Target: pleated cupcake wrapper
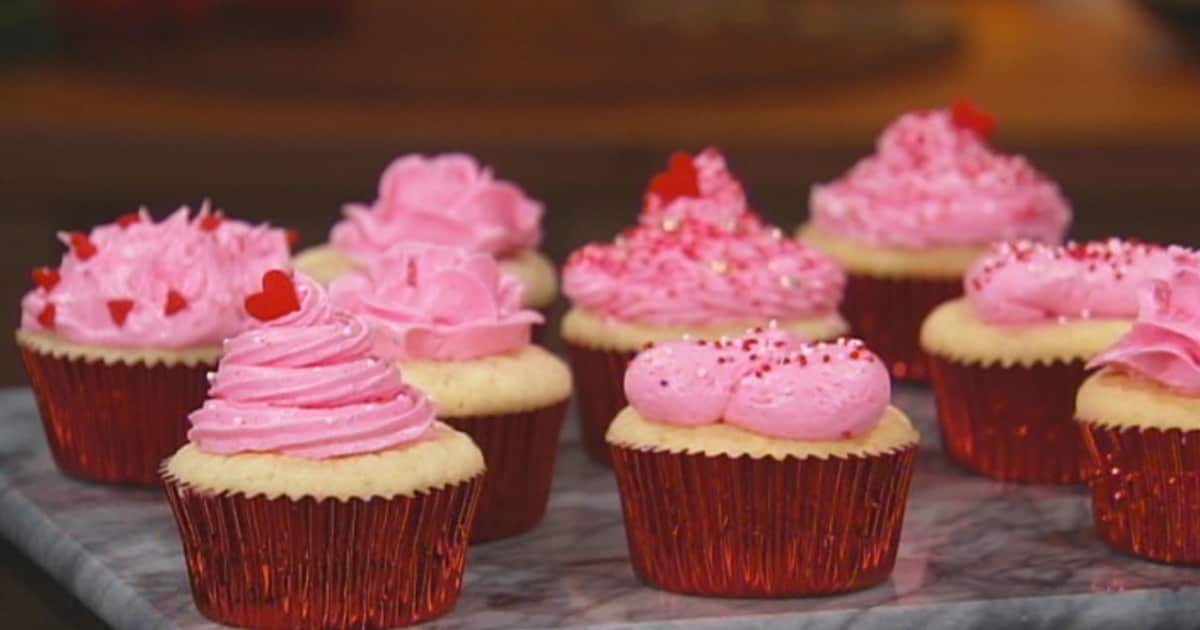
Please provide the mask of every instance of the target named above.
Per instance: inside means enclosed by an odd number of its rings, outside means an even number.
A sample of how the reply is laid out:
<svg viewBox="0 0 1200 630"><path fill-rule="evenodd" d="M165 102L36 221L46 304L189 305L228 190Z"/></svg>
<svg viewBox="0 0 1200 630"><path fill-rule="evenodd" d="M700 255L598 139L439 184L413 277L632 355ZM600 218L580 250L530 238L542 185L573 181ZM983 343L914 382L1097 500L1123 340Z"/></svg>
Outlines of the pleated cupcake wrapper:
<svg viewBox="0 0 1200 630"><path fill-rule="evenodd" d="M557 404L526 412L485 417L442 418L443 422L469 435L483 453L486 465L483 488L471 535L471 542L481 542L516 535L531 529L540 522L546 510L553 479L559 439L567 407L567 400Z"/></svg>
<svg viewBox="0 0 1200 630"><path fill-rule="evenodd" d="M209 389L205 374L216 365L157 364L112 362L49 354L18 344L37 402L51 452L60 469L73 476L94 481L155 486L159 481L159 467L162 461L185 443L189 413L201 406Z"/></svg>
<svg viewBox="0 0 1200 630"><path fill-rule="evenodd" d="M1109 427L1097 423L1082 422L1087 451L1095 528L1100 539L1117 550L1162 562L1180 564L1200 564L1200 430L1189 431Z"/></svg>
<svg viewBox="0 0 1200 630"><path fill-rule="evenodd" d="M414 496L349 500L252 496L206 492L166 475L163 482L178 525L195 604L205 617L227 625L261 629L390 628L413 624L449 613L459 597L468 549L469 530L482 486L482 476Z"/></svg>
<svg viewBox="0 0 1200 630"><path fill-rule="evenodd" d="M573 374L584 445L589 455L596 461L607 464L611 463L610 455L605 436L609 426L618 413L627 405L623 384L625 370L636 353L620 351L595 349L564 341Z"/></svg>
<svg viewBox="0 0 1200 630"><path fill-rule="evenodd" d="M1084 481L1086 455L1079 426L1073 419L1075 395L1087 374L1082 360L1027 366L1009 366L960 363L933 355L930 359L931 376L944 448L953 459L966 468L993 479L1039 484L1069 484Z"/></svg>
<svg viewBox="0 0 1200 630"><path fill-rule="evenodd" d="M959 296L962 292L961 278L937 279L909 277L878 277L865 275L849 274L841 311L849 322L852 334L864 340L868 346L887 363L894 377L914 381L927 381L929 377L927 359L919 344L919 334L923 320L939 304Z"/></svg>
<svg viewBox="0 0 1200 630"><path fill-rule="evenodd" d="M886 580L894 565L917 449L915 445L887 453L845 458L752 458L649 451L613 445L612 456L623 508L631 562L640 579L660 589L687 594L736 597L774 597L823 594L862 589Z"/></svg>

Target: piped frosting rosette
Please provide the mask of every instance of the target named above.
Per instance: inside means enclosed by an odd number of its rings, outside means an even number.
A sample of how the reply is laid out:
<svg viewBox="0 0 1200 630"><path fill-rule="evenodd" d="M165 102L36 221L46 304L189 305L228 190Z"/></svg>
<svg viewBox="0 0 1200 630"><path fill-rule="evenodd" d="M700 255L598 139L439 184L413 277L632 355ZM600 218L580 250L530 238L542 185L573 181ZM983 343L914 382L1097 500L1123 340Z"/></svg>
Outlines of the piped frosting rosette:
<svg viewBox="0 0 1200 630"><path fill-rule="evenodd" d="M275 270L263 276L262 290L246 299L246 310L264 324L228 340L219 368L211 377L210 399L190 417L193 425L188 439L209 453L270 452L311 459L320 459L382 451L421 439L429 433L434 421L434 408L424 394L403 382L391 363L373 357L371 328L359 317L333 310L323 288L309 278Z"/></svg>

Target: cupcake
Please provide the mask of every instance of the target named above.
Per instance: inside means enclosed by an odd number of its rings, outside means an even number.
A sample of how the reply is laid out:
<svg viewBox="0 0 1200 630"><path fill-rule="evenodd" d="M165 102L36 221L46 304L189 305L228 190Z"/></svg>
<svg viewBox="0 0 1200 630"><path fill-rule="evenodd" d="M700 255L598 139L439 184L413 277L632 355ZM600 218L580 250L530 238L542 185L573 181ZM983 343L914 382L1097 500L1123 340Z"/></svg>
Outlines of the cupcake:
<svg viewBox="0 0 1200 630"><path fill-rule="evenodd" d="M421 391L403 381L392 365L371 355L371 330L360 318L333 310L322 288L309 278L272 269L262 277L262 291L245 298L245 309L263 324L230 339L204 405L191 414L190 442L162 464L162 477L181 537L196 607L207 617L222 624L269 629L334 628L387 628L416 623L449 612L461 591L470 527L485 467L481 454L469 437L436 421L433 405Z"/></svg>
<svg viewBox="0 0 1200 630"><path fill-rule="evenodd" d="M348 204L343 209L344 217L331 231L329 244L299 252L294 266L327 285L340 275L368 264L398 242L412 241L468 248L497 256L504 271L518 278L524 289L523 305L546 312L557 298L557 280L554 265L537 248L541 240L542 204L530 198L513 183L495 178L490 170L479 165L472 157L462 154L446 154L432 157L409 155L393 160L381 177L377 198L372 205Z"/></svg>
<svg viewBox="0 0 1200 630"><path fill-rule="evenodd" d="M547 506L562 425L571 391L570 372L560 359L531 342L531 327L543 320L537 312L521 308L519 281L503 273L491 255L460 249L416 243L395 247L364 270L344 274L329 288L334 306L362 316L374 329L377 353L399 365L406 379L430 395L440 420L469 435L483 451L488 470L472 536L475 542L511 536L529 530L541 520Z"/></svg>
<svg viewBox="0 0 1200 630"><path fill-rule="evenodd" d="M945 450L967 469L996 479L1036 483L1072 483L1082 480L1083 444L1073 417L1074 394L1086 376L1085 364L1129 329L1137 312L1137 291L1152 278L1168 275L1188 254L1182 249L1111 239L1056 247L1025 242L997 246L969 270L964 281L966 297L948 301L934 310L921 327L921 346L928 356Z"/></svg>
<svg viewBox="0 0 1200 630"><path fill-rule="evenodd" d="M216 365L223 340L250 325L239 303L266 269L287 264L289 253L285 231L231 220L205 206L194 218L185 207L158 223L144 210L121 216L116 222L85 232L60 233L59 238L69 248L58 267L38 267L32 273L36 287L24 296L16 342L34 390L50 449L59 468L72 476L95 481L149 485L157 483L159 463L186 441L187 414L202 403L207 385L204 375Z"/></svg>
<svg viewBox="0 0 1200 630"><path fill-rule="evenodd" d="M961 295L962 276L972 262L994 242L1021 240L1061 243L1072 213L1058 188L1021 157L999 154L988 143L995 119L962 100L949 109L906 114L886 129L879 140L876 154L862 160L840 179L813 187L810 199L810 220L800 231L801 238L835 258L848 273L844 310L852 329L884 358L896 378L926 380L929 372L917 340L922 319L938 304Z"/></svg>
<svg viewBox="0 0 1200 630"><path fill-rule="evenodd" d="M1089 467L1095 528L1100 538L1114 549L1161 562L1200 564L1200 470L1200 266L1181 266L1170 279L1157 279L1143 291L1137 319L1129 333L1094 359L1090 366L1104 368L1086 380L1077 394L1075 415L1083 427Z"/></svg>
<svg viewBox="0 0 1200 630"><path fill-rule="evenodd" d="M617 416L607 433L622 503L631 561L637 576L652 586L673 592L726 597L772 597L813 595L861 589L886 580L894 565L919 436L903 413L890 405L890 376L880 360L856 340L805 344L780 330L757 330L726 342L680 341L657 344L635 357L624 379L630 405Z"/></svg>
<svg viewBox="0 0 1200 630"><path fill-rule="evenodd" d="M724 159L716 150L708 149L693 157L679 152L671 157L668 170L652 179L638 225L624 232L612 244L589 244L571 255L564 270L564 289L574 304L562 322L562 333L577 383L584 442L593 457L604 462L609 458L603 435L612 419L626 404L622 385L625 368L635 352L647 343L675 339L686 333L698 339L717 339L777 320L780 327L806 339L834 339L848 330L837 311L845 281L843 273L830 259L764 224L748 205L741 186L726 169Z"/></svg>

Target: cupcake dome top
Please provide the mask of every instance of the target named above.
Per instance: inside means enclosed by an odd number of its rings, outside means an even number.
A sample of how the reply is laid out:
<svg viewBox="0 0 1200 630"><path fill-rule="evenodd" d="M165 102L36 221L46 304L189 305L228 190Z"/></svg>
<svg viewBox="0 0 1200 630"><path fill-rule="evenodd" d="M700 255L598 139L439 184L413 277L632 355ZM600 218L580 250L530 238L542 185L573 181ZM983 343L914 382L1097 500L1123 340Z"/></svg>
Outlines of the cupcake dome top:
<svg viewBox="0 0 1200 630"><path fill-rule="evenodd" d="M1168 278L1153 279L1142 291L1137 318L1131 330L1112 347L1099 355L1090 363L1089 367L1111 366L1134 375L1157 383L1187 396L1200 396L1200 267L1186 266L1178 269Z"/></svg>
<svg viewBox="0 0 1200 630"><path fill-rule="evenodd" d="M879 423L891 399L890 380L886 366L858 340L841 339L836 342L803 343L781 330L759 328L735 339L666 342L649 347L634 358L625 374L625 391L632 407L647 420L677 425L698 426L723 422L761 435L796 440L827 440L848 439L867 433Z"/></svg>
<svg viewBox="0 0 1200 630"><path fill-rule="evenodd" d="M383 173L379 183L377 199L371 204L347 204L343 210L345 218L333 227L330 241L335 248L352 257L364 261L381 254L398 241L412 241L463 247L496 255L502 255L536 247L541 239L542 204L530 198L515 184L495 178L490 170L480 166L472 156L461 154L445 154L436 156L408 155L394 160Z"/></svg>
<svg viewBox="0 0 1200 630"><path fill-rule="evenodd" d="M262 324L229 340L217 371L210 374L210 399L190 416L189 440L203 451L220 454L264 452L316 459L377 452L418 440L428 435L434 422L434 407L422 392L404 383L392 364L371 356L372 341L369 326L359 318L333 309L322 287L305 276L272 269L262 277L262 290L245 299L245 309Z"/></svg>
<svg viewBox="0 0 1200 630"><path fill-rule="evenodd" d="M619 320L662 325L690 325L774 319L786 320L834 314L845 286L845 275L830 259L767 225L749 207L741 186L730 174L720 153L710 148L696 155L674 154L668 170L652 179L638 225L622 233L613 243L591 243L571 254L564 271L564 291L575 303L591 311Z"/></svg>
<svg viewBox="0 0 1200 630"><path fill-rule="evenodd" d="M1104 240L1053 246L1024 241L997 245L968 271L964 280L965 294L980 318L994 324L1019 325L1058 321L1113 318L1131 319L1138 313L1138 290L1154 278L1168 277L1179 265L1196 260L1194 253L1180 247L1169 247L1113 238Z"/></svg>
<svg viewBox="0 0 1200 630"><path fill-rule="evenodd" d="M36 287L22 299L22 329L47 332L76 343L112 347L145 348L184 348L215 345L251 324L241 302L266 270L288 265L290 237L285 230L230 219L205 204L193 218L185 206L158 223L143 209L123 216L116 221L85 232L59 233L59 238L68 248L58 268L40 267L32 272Z"/></svg>
<svg viewBox="0 0 1200 630"><path fill-rule="evenodd" d="M995 120L969 103L962 100L950 108L904 114L884 130L877 143L876 153L863 159L838 180L813 186L810 197L811 222L819 230L871 245L916 248L950 245L983 245L998 241L1025 239L1060 243L1071 220L1071 209L1056 185L1020 156L1000 154L987 143Z"/></svg>

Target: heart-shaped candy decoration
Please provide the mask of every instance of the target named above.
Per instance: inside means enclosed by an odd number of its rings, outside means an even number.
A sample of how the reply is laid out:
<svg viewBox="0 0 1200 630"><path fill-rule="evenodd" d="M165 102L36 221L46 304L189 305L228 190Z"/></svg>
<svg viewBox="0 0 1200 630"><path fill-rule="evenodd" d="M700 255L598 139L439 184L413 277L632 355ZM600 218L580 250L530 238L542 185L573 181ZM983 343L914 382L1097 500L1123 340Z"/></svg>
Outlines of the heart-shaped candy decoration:
<svg viewBox="0 0 1200 630"><path fill-rule="evenodd" d="M187 307L188 303L185 296L173 289L168 291L166 302L164 308L164 315L171 316Z"/></svg>
<svg viewBox="0 0 1200 630"><path fill-rule="evenodd" d="M249 314L259 320L264 322L273 320L292 312L300 310L300 302L292 279L287 272L280 270L270 270L265 273L262 280L262 291L248 296L245 300L244 305Z"/></svg>
<svg viewBox="0 0 1200 630"><path fill-rule="evenodd" d="M124 325L128 316L134 305L134 301L130 299L115 299L110 300L106 303L112 320L119 327Z"/></svg>
<svg viewBox="0 0 1200 630"><path fill-rule="evenodd" d="M61 275L57 269L49 267L38 267L32 270L32 276L33 282L45 290L50 291L61 281Z"/></svg>
<svg viewBox="0 0 1200 630"><path fill-rule="evenodd" d="M978 107L971 101L961 97L951 105L951 118L954 125L961 128L973 130L984 139L989 138L996 128L996 117L991 113Z"/></svg>
<svg viewBox="0 0 1200 630"><path fill-rule="evenodd" d="M52 303L47 303L39 313L37 317L37 320L42 327L48 329L54 329L56 317L56 306Z"/></svg>
<svg viewBox="0 0 1200 630"><path fill-rule="evenodd" d="M137 223L141 222L142 218L140 213L136 212L132 212L123 215L117 218L116 223L120 228L126 228Z"/></svg>
<svg viewBox="0 0 1200 630"><path fill-rule="evenodd" d="M222 223L224 219L223 213L219 211L216 211L205 215L198 221L198 226L201 230L210 232L216 230Z"/></svg>
<svg viewBox="0 0 1200 630"><path fill-rule="evenodd" d="M698 173L695 167L692 156L683 152L675 152L669 159L668 170L653 177L648 190L661 198L662 203L668 203L680 197L699 197L700 193L698 179Z"/></svg>
<svg viewBox="0 0 1200 630"><path fill-rule="evenodd" d="M68 236L71 249L77 258L86 261L95 255L98 250L94 243L83 232L71 232Z"/></svg>

